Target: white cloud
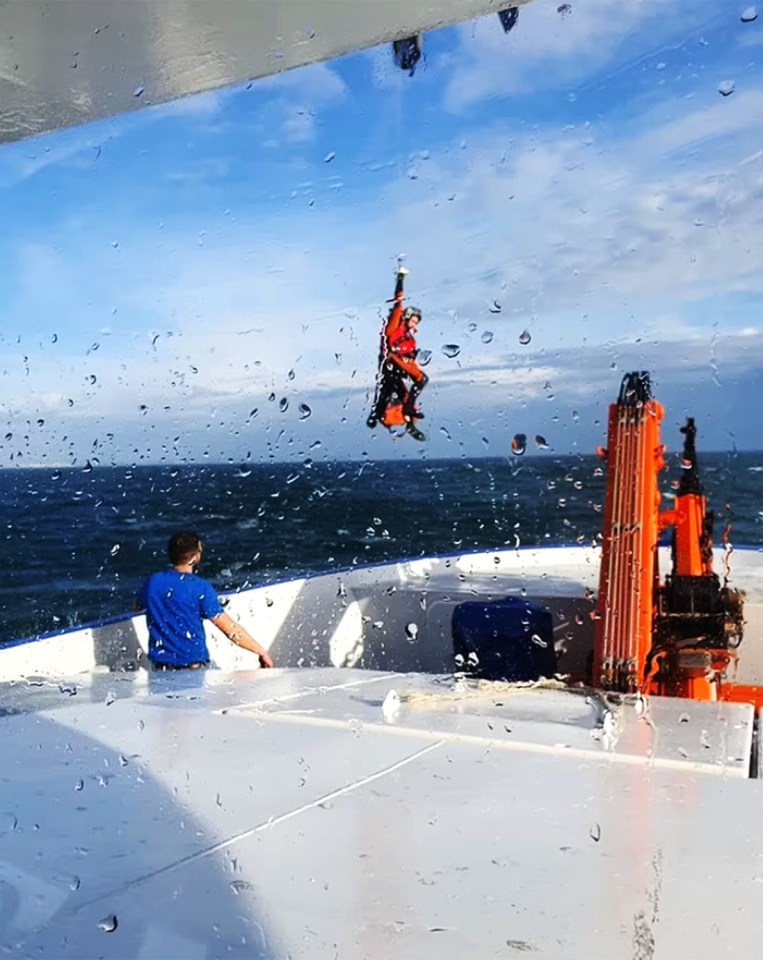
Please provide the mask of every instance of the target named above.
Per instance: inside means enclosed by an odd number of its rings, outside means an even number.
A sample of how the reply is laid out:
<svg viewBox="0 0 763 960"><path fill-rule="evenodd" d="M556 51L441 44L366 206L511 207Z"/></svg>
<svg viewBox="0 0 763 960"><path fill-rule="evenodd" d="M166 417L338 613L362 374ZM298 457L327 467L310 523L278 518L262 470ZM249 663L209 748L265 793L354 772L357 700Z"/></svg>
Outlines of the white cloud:
<svg viewBox="0 0 763 960"><path fill-rule="evenodd" d="M118 250L111 247L113 224L82 219L50 228L46 243L19 246L9 267L19 293L5 314L8 328L23 331L22 344L10 346L0 400L20 418L37 411L55 411L60 434L77 421L120 422L127 437L154 437L180 431L199 444L211 428L248 438L246 417L258 405L257 431L289 431L302 442L322 437L327 449L355 448L373 389L383 300L391 293L393 257L402 246L409 255L411 298L425 309L419 344L433 352L425 405L436 424L487 422L496 415L501 429L548 430L551 416L568 417L573 404L598 413L613 399L623 369L653 368L657 381L692 398L698 384L740 383L763 364L763 344L755 316L763 282L763 157L756 134L763 120L763 92L750 84L722 100L712 86L692 100L662 98L625 112L618 125L612 117L563 128L519 126L509 119L482 130L411 160L408 175L394 162L361 202L338 197L319 210L304 205L302 193L330 188L321 162L307 169L294 201L215 221L203 234L181 222L157 235L142 222L120 227ZM280 141L307 142L322 107L334 107L350 95L337 73L323 67L285 74L262 85L264 106L252 95L256 120ZM617 31L647 15L634 3L612 24L594 29L591 9L580 5L552 31L528 57L581 56L593 45L615 50ZM85 352L109 319L112 304L119 306L114 333L95 355ZM61 325L59 344L29 323L30 313ZM213 167L180 171L185 181L217 175ZM440 347L450 341L462 346L457 362L443 358ZM499 82L524 82L513 59ZM302 401L314 408L307 422L297 419ZM521 347L517 337L528 326L533 344ZM561 34L579 14L579 34ZM277 399L290 399L286 413L277 413ZM487 313L495 298L503 304L502 313Z"/></svg>
<svg viewBox="0 0 763 960"><path fill-rule="evenodd" d="M254 82L253 86L258 92L288 94L291 100L309 102L315 105L331 103L345 98L348 93L347 86L337 71L326 63L318 63L295 70L290 70L283 73L261 78Z"/></svg>
<svg viewBox="0 0 763 960"><path fill-rule="evenodd" d="M550 87L560 89L573 84L612 61L632 31L640 24L648 20L664 27L666 5L635 0L597 0L593 3L574 3L570 15L562 16L558 11L559 3L538 1L519 8L519 20L510 35L505 35L495 17L485 17L458 28L460 42L455 52L444 57L439 69L447 68L446 109L461 112L477 101L496 96L519 94Z"/></svg>

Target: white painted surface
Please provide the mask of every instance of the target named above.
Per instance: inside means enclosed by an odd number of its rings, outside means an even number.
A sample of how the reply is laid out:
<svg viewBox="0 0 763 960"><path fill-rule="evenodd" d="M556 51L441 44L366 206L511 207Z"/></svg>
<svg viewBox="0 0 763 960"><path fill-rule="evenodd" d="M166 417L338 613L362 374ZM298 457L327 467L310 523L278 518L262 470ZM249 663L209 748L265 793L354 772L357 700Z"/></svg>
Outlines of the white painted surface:
<svg viewBox="0 0 763 960"><path fill-rule="evenodd" d="M651 719L661 737L655 751L654 729L630 707L623 729L645 730L644 739L623 737L613 751L595 737L597 714L577 695L552 691L515 692L467 697L457 706L442 699L422 709L404 698L433 693L432 679L324 669L224 674L90 676L72 697L51 687L5 686L0 695L11 714L0 719L4 761L0 773L0 948L13 957L146 957L443 958L532 956L576 960L691 960L756 956L763 841L753 829L763 800L761 782L742 778L734 755L749 733L751 713L742 707L662 701ZM728 743L732 759L721 777L715 764L673 754L672 731L706 729L713 744ZM383 720L380 704L392 687L403 696L401 714L393 725ZM111 915L119 921L113 934L98 928Z"/></svg>
<svg viewBox="0 0 763 960"><path fill-rule="evenodd" d="M492 0L318 0L141 0L133 3L110 0L0 0L0 142L15 140L133 110L331 58L430 29L496 11L500 6ZM496 17L495 30L502 30Z"/></svg>
<svg viewBox="0 0 763 960"><path fill-rule="evenodd" d="M599 551L575 547L508 550L397 563L285 582L229 595L227 610L273 653L280 666L358 666L363 668L440 673L452 670L451 620L454 607L463 600L525 595L547 604L552 611L560 672L582 672L594 639L593 597L598 587ZM144 617L136 617L120 623L74 631L44 641L0 649L0 681L33 675L64 675L97 669L119 669L141 661L148 643ZM763 552L737 549L731 559L731 584L744 589L746 627L736 679L744 683L763 682ZM235 647L210 625L208 632L211 653L217 667L226 670L250 669L257 664L254 656ZM412 622L418 630L415 643L408 639L405 627ZM668 549L660 554L662 570L668 569ZM716 551L715 568L722 571L722 551Z"/></svg>

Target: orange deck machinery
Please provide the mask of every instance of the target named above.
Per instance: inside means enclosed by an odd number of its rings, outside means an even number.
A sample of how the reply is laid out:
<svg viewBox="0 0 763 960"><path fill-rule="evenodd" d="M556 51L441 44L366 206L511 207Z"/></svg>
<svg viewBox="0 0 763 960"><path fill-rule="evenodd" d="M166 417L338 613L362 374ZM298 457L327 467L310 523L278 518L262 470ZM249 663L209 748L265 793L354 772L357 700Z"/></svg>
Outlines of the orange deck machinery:
<svg viewBox="0 0 763 960"><path fill-rule="evenodd" d="M684 441L681 476L672 510L660 511L659 475L665 465L665 449L660 440L660 425L665 412L652 395L649 374L642 372L624 376L617 402L609 406L608 447L599 451L608 468L600 580L592 681L597 687L623 692L678 696L699 699L735 699L763 705L763 688L735 687L730 677L743 630L742 595L713 573L712 533L713 515L707 506L699 475L695 442L696 426L690 417L682 430ZM659 534L672 528L672 570L661 582L658 566Z"/></svg>

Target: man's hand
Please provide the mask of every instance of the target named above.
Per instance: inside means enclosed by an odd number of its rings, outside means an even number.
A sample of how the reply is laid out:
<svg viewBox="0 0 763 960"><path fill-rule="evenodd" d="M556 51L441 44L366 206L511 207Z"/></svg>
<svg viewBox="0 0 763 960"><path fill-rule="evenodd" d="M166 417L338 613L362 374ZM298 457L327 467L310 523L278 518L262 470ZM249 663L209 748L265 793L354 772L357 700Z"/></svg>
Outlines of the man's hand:
<svg viewBox="0 0 763 960"><path fill-rule="evenodd" d="M265 668L274 668L274 662L267 651L251 636L241 624L233 620L227 613L223 612L211 620L232 642L258 656L261 666Z"/></svg>

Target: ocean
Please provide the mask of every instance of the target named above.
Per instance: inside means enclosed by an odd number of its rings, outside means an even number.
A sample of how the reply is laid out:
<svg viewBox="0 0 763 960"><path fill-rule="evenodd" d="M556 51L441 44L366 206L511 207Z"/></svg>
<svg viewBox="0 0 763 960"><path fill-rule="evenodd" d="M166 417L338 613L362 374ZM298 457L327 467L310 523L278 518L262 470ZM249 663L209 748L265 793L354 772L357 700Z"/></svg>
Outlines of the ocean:
<svg viewBox="0 0 763 960"><path fill-rule="evenodd" d="M166 541L176 529L194 529L205 542L204 564L199 572L224 592L297 576L407 558L502 547L593 543L601 529L605 479L601 463L595 456L557 457L552 454L530 453L522 457L443 460L157 466L0 470L0 513L4 542L0 558L0 642L44 633L128 612L143 578L165 564ZM733 545L763 545L763 453L700 454L700 469L708 499L716 515L716 544L728 522ZM680 461L674 457L660 482L667 495L680 476Z"/></svg>

